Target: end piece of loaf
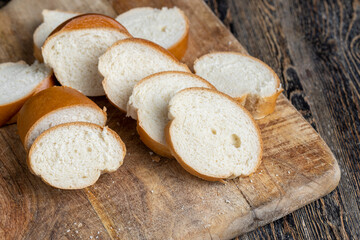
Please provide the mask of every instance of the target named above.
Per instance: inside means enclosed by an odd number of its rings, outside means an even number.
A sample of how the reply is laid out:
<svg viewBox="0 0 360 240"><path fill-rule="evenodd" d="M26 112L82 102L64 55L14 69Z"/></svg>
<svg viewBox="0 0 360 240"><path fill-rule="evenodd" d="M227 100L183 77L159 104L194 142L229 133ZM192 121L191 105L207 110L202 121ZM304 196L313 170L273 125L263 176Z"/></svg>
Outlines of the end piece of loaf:
<svg viewBox="0 0 360 240"><path fill-rule="evenodd" d="M189 22L185 14L177 7L170 8L164 7L161 9L146 7L132 9L118 16L116 20L126 27L130 33L135 37L149 40L169 50L176 58L181 59L186 52L189 32Z"/></svg>
<svg viewBox="0 0 360 240"><path fill-rule="evenodd" d="M41 52L41 48L47 38L55 28L59 26L59 25L67 20L80 14L80 13L67 12L63 11L55 10L50 10L44 9L42 12L43 19L43 23L40 24L36 29L33 35L34 47L34 55L37 60L41 62L43 62L43 58Z"/></svg>
<svg viewBox="0 0 360 240"><path fill-rule="evenodd" d="M138 82L142 79L152 74L164 71L178 71L191 72L186 65L181 63L166 50L155 43L142 39L132 38L119 41L106 51L106 53L99 58L99 71L104 76L103 85L107 96L110 101L122 111L126 111L126 106L134 86Z"/></svg>
<svg viewBox="0 0 360 240"><path fill-rule="evenodd" d="M273 112L275 108L277 98L282 91L279 79L275 72L270 67L260 60L253 57L234 52L213 52L205 55L196 60L194 64L194 69L197 75L202 77L214 85L218 90L227 94L241 102L245 107L251 113L255 119L260 119Z"/></svg>
<svg viewBox="0 0 360 240"><path fill-rule="evenodd" d="M53 68L56 78L62 85L71 87L79 91L88 96L100 96L105 94L101 83L102 78L98 71L98 59L105 51L109 47L114 43L119 40L132 37L123 26L115 20L107 16L96 14L84 14L71 19L60 25L48 38L45 42L42 48L42 53L44 58L44 62Z"/></svg>
<svg viewBox="0 0 360 240"><path fill-rule="evenodd" d="M9 62L0 64L0 86L1 84L0 93L0 127L14 116L26 101L30 97L37 92L54 85L54 81L52 77L52 70L44 65L39 63L36 61L30 66L23 61L20 61L15 63Z"/></svg>
<svg viewBox="0 0 360 240"><path fill-rule="evenodd" d="M96 104L84 95L72 88L61 86L56 86L42 91L32 97L27 101L19 112L17 125L20 138L26 150L29 150L34 141L41 133L54 126L70 122L88 122L97 124L101 126L105 125L107 120L106 113L99 108Z"/></svg>
<svg viewBox="0 0 360 240"><path fill-rule="evenodd" d="M29 169L36 175L40 176L45 182L54 187L64 189L79 189L87 187L95 183L102 172L112 172L118 169L122 165L126 150L125 145L117 134L112 130L107 127L101 127L95 124L89 123L77 122L62 124L51 128L41 134L36 140L29 151L28 162Z"/></svg>
<svg viewBox="0 0 360 240"><path fill-rule="evenodd" d="M135 85L129 100L127 107L127 114L137 121L137 130L143 143L146 145L156 153L165 157L172 157L172 156L166 144L164 130L169 120L168 117L168 104L171 98L179 91L188 88L195 87L214 88L212 85L200 77L194 74L183 72L170 71L166 72L162 72L148 76Z"/></svg>
<svg viewBox="0 0 360 240"><path fill-rule="evenodd" d="M259 129L251 116L239 103L228 96L215 90L200 88L190 88L178 92L171 100L169 104L169 119L171 120L165 130L165 134L168 146L173 155L177 160L189 173L209 181L218 181L224 179L229 179L241 176L246 176L254 172L261 162L262 148L262 143Z"/></svg>

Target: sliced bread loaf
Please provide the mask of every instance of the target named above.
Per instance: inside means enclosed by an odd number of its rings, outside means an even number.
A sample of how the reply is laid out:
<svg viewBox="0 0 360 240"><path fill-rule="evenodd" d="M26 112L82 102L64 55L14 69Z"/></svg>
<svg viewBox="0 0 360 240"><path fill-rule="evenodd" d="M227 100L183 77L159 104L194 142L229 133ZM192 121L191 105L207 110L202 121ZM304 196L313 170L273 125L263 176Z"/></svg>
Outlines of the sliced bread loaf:
<svg viewBox="0 0 360 240"><path fill-rule="evenodd" d="M189 22L183 11L176 7L170 8L164 7L160 9L145 7L135 8L123 13L115 19L127 28L130 33L135 37L149 40L169 50L174 56L180 60L184 55L187 48L189 29Z"/></svg>
<svg viewBox="0 0 360 240"><path fill-rule="evenodd" d="M65 11L54 10L50 10L44 9L42 12L43 19L43 23L40 24L36 29L33 35L34 47L34 54L35 58L41 62L43 62L43 58L41 52L41 48L43 45L46 39L54 29L67 20L80 14L81 13L63 12Z"/></svg>
<svg viewBox="0 0 360 240"><path fill-rule="evenodd" d="M262 143L259 129L250 114L236 101L224 94L214 90L202 88L190 88L178 92L171 100L169 104L169 122L165 131L166 140L172 154L183 167L190 173L206 180L213 181L224 179L229 179L241 176L246 176L254 172L260 163L262 152Z"/></svg>
<svg viewBox="0 0 360 240"><path fill-rule="evenodd" d="M30 66L23 61L21 61L14 63L10 62L0 64L0 86L1 84L0 93L0 127L14 116L19 110L29 97L30 97L35 93L40 91L53 85L54 81L52 77L52 71L43 64L36 62Z"/></svg>
<svg viewBox="0 0 360 240"><path fill-rule="evenodd" d="M142 79L152 74L164 71L178 71L191 72L186 65L181 63L166 50L158 45L147 40L134 38L119 41L109 48L104 55L101 56L99 60L99 71L105 78L103 81L103 86L109 100L122 111L126 111L126 105L132 92L134 85Z"/></svg>
<svg viewBox="0 0 360 240"><path fill-rule="evenodd" d="M190 73L182 72L169 71L155 74L149 76L137 83L134 88L130 97L127 107L127 114L137 120L137 130L142 141L151 149L156 153L165 157L172 157L172 156L166 144L164 129L168 121L168 104L171 98L179 91L186 88L195 87L214 88L211 84L196 75Z"/></svg>
<svg viewBox="0 0 360 240"><path fill-rule="evenodd" d="M93 184L97 181L102 172L112 172L118 169L122 165L126 150L125 145L117 134L112 130L106 127L101 127L95 124L80 122L62 124L51 128L41 134L36 140L29 151L28 160L28 165L33 174L40 176L45 182L54 187L64 189L79 189L84 188Z"/></svg>
<svg viewBox="0 0 360 240"><path fill-rule="evenodd" d="M32 97L27 101L19 112L17 125L20 138L26 150L29 150L34 141L41 133L54 126L65 123L72 122L88 122L97 124L101 126L105 125L107 120L106 113L99 108L96 104L84 95L72 88L61 86L57 86L42 91Z"/></svg>
<svg viewBox="0 0 360 240"><path fill-rule="evenodd" d="M132 37L123 26L115 20L106 16L98 14L85 14L73 18L65 22L55 29L53 33L46 40L42 48L42 54L44 58L44 62L53 68L56 77L62 85L71 87L79 91L88 96L100 96L105 94L101 84L102 78L98 71L98 59L105 51L109 47L115 42L122 39Z"/></svg>
<svg viewBox="0 0 360 240"><path fill-rule="evenodd" d="M262 118L274 111L277 98L282 91L279 79L275 72L270 67L260 60L250 56L244 55L234 52L214 52L203 56L196 60L194 64L195 73L207 80L215 86L218 90L227 94L241 102L245 107L253 116L256 119Z"/></svg>

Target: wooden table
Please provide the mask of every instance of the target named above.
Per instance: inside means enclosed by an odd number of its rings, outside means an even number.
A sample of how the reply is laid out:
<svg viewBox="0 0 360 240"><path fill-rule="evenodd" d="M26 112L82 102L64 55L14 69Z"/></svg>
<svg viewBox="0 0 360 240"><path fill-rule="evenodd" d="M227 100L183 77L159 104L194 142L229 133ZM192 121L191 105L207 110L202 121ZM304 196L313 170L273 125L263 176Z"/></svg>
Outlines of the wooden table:
<svg viewBox="0 0 360 240"><path fill-rule="evenodd" d="M280 78L286 95L294 105L320 134L331 148L337 159L342 171L342 177L339 187L329 195L281 219L242 236L238 239L337 239L360 239L359 180L359 134L360 126L359 115L360 101L359 97L360 85L360 21L359 17L360 5L359 1L350 2L339 5L324 1L313 3L309 1L293 1L279 0L271 2L266 1L226 0L219 1L213 0L208 0L207 3L244 46L250 54L261 59L267 63L276 71Z"/></svg>
<svg viewBox="0 0 360 240"><path fill-rule="evenodd" d="M239 238L244 239L360 239L360 115L360 1L307 1L296 0L292 1L282 0L267 1L227 0L207 0L208 4L251 55L261 59L271 66L279 76L286 95L307 120L318 132L330 147L337 159L341 169L342 177L336 190L330 194L310 204L279 220L258 229Z"/></svg>

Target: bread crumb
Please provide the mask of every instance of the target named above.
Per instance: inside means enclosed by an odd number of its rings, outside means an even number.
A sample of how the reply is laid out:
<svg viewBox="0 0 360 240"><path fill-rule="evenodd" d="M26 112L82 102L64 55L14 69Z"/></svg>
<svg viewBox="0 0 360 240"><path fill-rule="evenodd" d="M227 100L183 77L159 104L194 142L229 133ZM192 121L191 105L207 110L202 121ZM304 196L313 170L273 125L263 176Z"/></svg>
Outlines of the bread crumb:
<svg viewBox="0 0 360 240"><path fill-rule="evenodd" d="M292 172L288 171L287 173L290 174Z"/></svg>
<svg viewBox="0 0 360 240"><path fill-rule="evenodd" d="M78 230L75 230L75 233L78 233Z"/></svg>
<svg viewBox="0 0 360 240"><path fill-rule="evenodd" d="M113 185L115 182L116 181L112 181Z"/></svg>
<svg viewBox="0 0 360 240"><path fill-rule="evenodd" d="M78 227L82 227L82 223L80 223L79 222Z"/></svg>
<svg viewBox="0 0 360 240"><path fill-rule="evenodd" d="M152 193L155 191L153 190L149 191Z"/></svg>
<svg viewBox="0 0 360 240"><path fill-rule="evenodd" d="M160 157L156 155L152 155L151 157L152 161L157 162L161 161L160 160Z"/></svg>
<svg viewBox="0 0 360 240"><path fill-rule="evenodd" d="M149 154L152 155L153 155L153 152L150 151Z"/></svg>
<svg viewBox="0 0 360 240"><path fill-rule="evenodd" d="M280 175L276 174L274 175L277 177Z"/></svg>
<svg viewBox="0 0 360 240"><path fill-rule="evenodd" d="M90 239L93 239L93 236L90 236Z"/></svg>
<svg viewBox="0 0 360 240"><path fill-rule="evenodd" d="M250 183L254 182L252 181L254 180L250 179Z"/></svg>
<svg viewBox="0 0 360 240"><path fill-rule="evenodd" d="M225 201L226 203L230 203L230 201L226 199Z"/></svg>
<svg viewBox="0 0 360 240"><path fill-rule="evenodd" d="M107 109L105 105L103 108L104 113L105 112L107 112Z"/></svg>
<svg viewBox="0 0 360 240"><path fill-rule="evenodd" d="M70 232L70 229L69 229L65 232Z"/></svg>

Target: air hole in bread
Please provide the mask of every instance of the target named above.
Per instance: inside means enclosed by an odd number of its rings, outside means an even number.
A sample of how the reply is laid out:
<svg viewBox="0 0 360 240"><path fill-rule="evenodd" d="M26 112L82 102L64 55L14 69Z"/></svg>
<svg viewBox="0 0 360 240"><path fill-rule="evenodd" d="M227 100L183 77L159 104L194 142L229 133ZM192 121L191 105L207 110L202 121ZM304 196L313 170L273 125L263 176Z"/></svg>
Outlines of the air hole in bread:
<svg viewBox="0 0 360 240"><path fill-rule="evenodd" d="M241 146L241 142L239 136L235 134L232 134L231 137L233 146L237 148L239 148Z"/></svg>

